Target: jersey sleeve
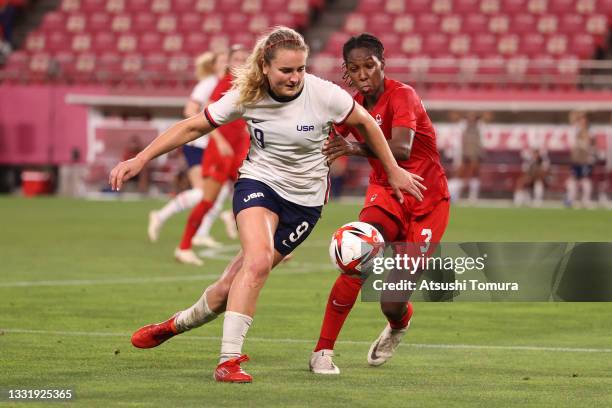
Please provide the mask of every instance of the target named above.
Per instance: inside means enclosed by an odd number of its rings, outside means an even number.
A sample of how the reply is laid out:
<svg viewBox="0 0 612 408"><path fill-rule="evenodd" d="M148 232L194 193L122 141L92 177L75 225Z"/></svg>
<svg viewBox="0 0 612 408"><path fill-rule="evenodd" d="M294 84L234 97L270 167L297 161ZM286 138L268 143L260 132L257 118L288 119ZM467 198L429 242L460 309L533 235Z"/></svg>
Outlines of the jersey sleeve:
<svg viewBox="0 0 612 408"><path fill-rule="evenodd" d="M405 127L410 128L416 131L417 111L421 103L419 97L412 89L406 88L399 88L394 91L389 101L391 109L393 113L393 118L391 127Z"/></svg>
<svg viewBox="0 0 612 408"><path fill-rule="evenodd" d="M190 99L200 104L201 105L205 105L209 100L212 93L216 86L218 81L214 78L208 78L199 82L194 88L190 96Z"/></svg>
<svg viewBox="0 0 612 408"><path fill-rule="evenodd" d="M354 108L355 102L351 95L339 86L332 83L329 83L330 90L328 100L326 105L327 109L331 116L331 121L337 125L342 125L350 115Z"/></svg>
<svg viewBox="0 0 612 408"><path fill-rule="evenodd" d="M242 117L244 111L237 103L239 94L237 90L232 90L226 94L217 101L209 105L204 112L206 117L213 127L217 127L231 122Z"/></svg>

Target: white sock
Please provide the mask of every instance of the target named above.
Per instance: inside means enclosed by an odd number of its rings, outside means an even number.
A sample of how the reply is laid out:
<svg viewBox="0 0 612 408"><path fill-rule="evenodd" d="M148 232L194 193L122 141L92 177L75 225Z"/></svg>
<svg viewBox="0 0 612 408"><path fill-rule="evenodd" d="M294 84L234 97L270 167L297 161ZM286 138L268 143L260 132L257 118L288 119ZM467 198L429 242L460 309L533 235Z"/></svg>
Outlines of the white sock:
<svg viewBox="0 0 612 408"><path fill-rule="evenodd" d="M540 180L538 180L534 182L534 204L539 205L541 205L544 195L544 183Z"/></svg>
<svg viewBox="0 0 612 408"><path fill-rule="evenodd" d="M239 357L242 353L242 346L247 333L252 323L253 318L249 316L235 312L227 311L224 317L222 342L220 358L220 364L230 359Z"/></svg>
<svg viewBox="0 0 612 408"><path fill-rule="evenodd" d="M218 217L222 209L223 205L229 194L231 190L231 187L229 183L225 183L221 189L217 198L212 208L208 212L205 216L200 227L196 233L196 236L209 236L211 228L215 221Z"/></svg>
<svg viewBox="0 0 612 408"><path fill-rule="evenodd" d="M527 194L525 190L521 189L522 190L516 190L514 193L514 205L517 206L521 206L526 202L526 198Z"/></svg>
<svg viewBox="0 0 612 408"><path fill-rule="evenodd" d="M463 180L457 178L453 178L448 181L448 185L449 191L451 198L451 200L456 202L460 198L462 189L463 189Z"/></svg>
<svg viewBox="0 0 612 408"><path fill-rule="evenodd" d="M197 204L199 203L202 198L203 194L202 190L198 188L192 188L192 189L181 192L157 212L158 217L162 223L174 215L182 211L193 208Z"/></svg>
<svg viewBox="0 0 612 408"><path fill-rule="evenodd" d="M478 198L480 185L480 180L477 178L471 178L469 181L469 200L475 200Z"/></svg>
<svg viewBox="0 0 612 408"><path fill-rule="evenodd" d="M582 201L583 205L587 206L591 204L592 188L592 183L591 179L587 178L583 178L581 181L582 193Z"/></svg>
<svg viewBox="0 0 612 408"><path fill-rule="evenodd" d="M217 318L218 314L214 312L209 308L207 300L207 288L196 303L186 310L180 312L175 320L175 324L178 331L181 332L187 331L200 326Z"/></svg>
<svg viewBox="0 0 612 408"><path fill-rule="evenodd" d="M577 187L577 182L575 178L571 177L567 180L567 199L571 205L572 204L573 204L576 199Z"/></svg>

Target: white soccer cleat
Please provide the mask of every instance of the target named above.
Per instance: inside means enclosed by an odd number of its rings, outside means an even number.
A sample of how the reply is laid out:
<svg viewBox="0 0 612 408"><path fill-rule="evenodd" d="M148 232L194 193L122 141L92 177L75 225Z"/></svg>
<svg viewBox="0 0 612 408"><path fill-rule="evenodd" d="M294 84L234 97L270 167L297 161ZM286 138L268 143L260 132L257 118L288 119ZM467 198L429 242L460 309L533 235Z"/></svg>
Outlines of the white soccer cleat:
<svg viewBox="0 0 612 408"><path fill-rule="evenodd" d="M147 232L148 232L148 236L151 242L157 242L159 237L159 233L162 227L162 223L158 215L157 211L154 210L149 213L149 220Z"/></svg>
<svg viewBox="0 0 612 408"><path fill-rule="evenodd" d="M179 262L184 264L188 264L198 266L203 266L203 261L190 249L183 250L179 248L176 248L174 253L175 259Z"/></svg>
<svg viewBox="0 0 612 408"><path fill-rule="evenodd" d="M210 235L202 236L197 236L197 235L192 238L191 244L197 246L201 246L216 249L216 248L220 248L224 247L222 243L216 240L211 236Z"/></svg>
<svg viewBox="0 0 612 408"><path fill-rule="evenodd" d="M226 232L227 236L231 239L238 239L238 232L235 221L235 218L231 210L226 210L221 213L220 216L225 225Z"/></svg>
<svg viewBox="0 0 612 408"><path fill-rule="evenodd" d="M334 364L333 359L334 354L332 350L327 349L323 349L312 353L309 363L309 367L310 371L316 374L332 375L336 375L340 374L340 369Z"/></svg>
<svg viewBox="0 0 612 408"><path fill-rule="evenodd" d="M367 358L368 364L372 366L379 366L383 364L392 357L400 343L402 338L410 326L410 320L404 329L392 329L388 323L376 341L370 347Z"/></svg>

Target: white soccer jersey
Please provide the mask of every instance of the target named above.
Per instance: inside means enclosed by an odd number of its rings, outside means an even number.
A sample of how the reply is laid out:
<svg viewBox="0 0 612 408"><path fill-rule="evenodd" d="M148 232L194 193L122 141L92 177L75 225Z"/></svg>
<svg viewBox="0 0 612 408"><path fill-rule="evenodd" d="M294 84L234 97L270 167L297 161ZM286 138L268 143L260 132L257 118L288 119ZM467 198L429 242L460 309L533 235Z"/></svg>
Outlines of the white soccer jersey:
<svg viewBox="0 0 612 408"><path fill-rule="evenodd" d="M194 88L190 96L190 100L198 103L202 106L206 106L209 100L211 95L219 81L219 78L215 75L211 75L198 82ZM188 145L201 148L206 148L208 144L209 140L209 136L205 136L188 143Z"/></svg>
<svg viewBox="0 0 612 408"><path fill-rule="evenodd" d="M238 90L231 90L218 101L208 106L205 112L212 125L220 125L242 118L246 120L251 138L250 151L240 169L240 178L248 178L260 181L271 187L279 195L289 201L304 206L319 206L325 203L329 189L327 158L322 153L322 146L328 136L333 123L340 124L349 116L354 106L354 99L339 86L312 75L305 74L303 90L297 98L287 102L277 101L269 95L253 105L237 106Z"/></svg>

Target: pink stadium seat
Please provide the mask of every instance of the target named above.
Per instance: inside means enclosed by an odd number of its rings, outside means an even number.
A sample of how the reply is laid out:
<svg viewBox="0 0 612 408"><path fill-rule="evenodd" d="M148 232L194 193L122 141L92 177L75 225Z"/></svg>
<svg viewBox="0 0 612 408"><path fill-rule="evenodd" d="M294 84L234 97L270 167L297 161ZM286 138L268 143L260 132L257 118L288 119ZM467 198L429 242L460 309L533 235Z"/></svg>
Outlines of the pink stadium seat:
<svg viewBox="0 0 612 408"><path fill-rule="evenodd" d="M213 51L220 51L227 50L231 45L231 40L229 36L225 34L215 34L210 37L209 45L209 49Z"/></svg>
<svg viewBox="0 0 612 408"><path fill-rule="evenodd" d="M172 10L178 14L179 13L193 13L195 8L194 0L174 0Z"/></svg>
<svg viewBox="0 0 612 408"><path fill-rule="evenodd" d="M599 0L597 11L608 16L610 18L612 18L612 0Z"/></svg>
<svg viewBox="0 0 612 408"><path fill-rule="evenodd" d="M547 0L528 0L527 3L527 10L529 13L536 14L542 14L546 13L548 9L547 6Z"/></svg>
<svg viewBox="0 0 612 408"><path fill-rule="evenodd" d="M80 55L76 56L75 61L70 67L69 65L70 73L70 77L74 79L78 83L83 83L85 84L90 83L94 80L95 72L96 68L97 70L96 58L94 54L85 53Z"/></svg>
<svg viewBox="0 0 612 408"><path fill-rule="evenodd" d="M271 24L268 16L261 14L252 16L249 22L248 28L251 33L258 35L262 33L269 28Z"/></svg>
<svg viewBox="0 0 612 408"><path fill-rule="evenodd" d="M516 14L513 18L510 27L511 32L523 34L528 33L532 33L536 32L536 18L533 14L522 13L520 14Z"/></svg>
<svg viewBox="0 0 612 408"><path fill-rule="evenodd" d="M453 1L451 0L434 0L431 5L431 12L441 15L447 14L453 11Z"/></svg>
<svg viewBox="0 0 612 408"><path fill-rule="evenodd" d="M126 5L126 11L129 11L133 16L134 14L135 13L150 13L151 11L151 4L150 0L129 0L127 4Z"/></svg>
<svg viewBox="0 0 612 408"><path fill-rule="evenodd" d="M509 14L514 14L523 13L527 11L527 0L503 0L502 7L502 12Z"/></svg>
<svg viewBox="0 0 612 408"><path fill-rule="evenodd" d="M202 22L202 18L200 15L188 12L180 15L177 30L181 32L186 33L192 32L201 31Z"/></svg>
<svg viewBox="0 0 612 408"><path fill-rule="evenodd" d="M162 14L164 15L159 15L157 20L156 27L157 31L161 33L170 33L176 31L177 27L177 19L175 15L169 14Z"/></svg>
<svg viewBox="0 0 612 408"><path fill-rule="evenodd" d="M69 13L76 12L80 10L81 8L81 1L79 0L62 0L62 2L59 9L64 12Z"/></svg>
<svg viewBox="0 0 612 408"><path fill-rule="evenodd" d="M110 17L107 13L103 12L96 12L88 16L89 20L87 26L88 31L97 32L107 31L111 23Z"/></svg>
<svg viewBox="0 0 612 408"><path fill-rule="evenodd" d="M223 15L220 13L211 13L205 15L203 19L202 26L202 31L209 33L213 33L222 31L223 27Z"/></svg>
<svg viewBox="0 0 612 408"><path fill-rule="evenodd" d="M390 53L397 53L401 52L401 37L397 33L391 32L381 33L379 38L384 45L386 51Z"/></svg>
<svg viewBox="0 0 612 408"><path fill-rule="evenodd" d="M232 45L235 44L239 44L243 45L246 49L250 49L254 44L255 40L255 36L251 33L243 32L237 32L232 35L230 40Z"/></svg>
<svg viewBox="0 0 612 408"><path fill-rule="evenodd" d="M457 59L453 55L449 54L440 54L436 56L436 59L434 63L433 61L427 73L433 74L449 76L456 76L459 72L459 68Z"/></svg>
<svg viewBox="0 0 612 408"><path fill-rule="evenodd" d="M575 6L576 0L549 0L548 5L548 12L559 15L563 15L567 13L570 14L575 11Z"/></svg>
<svg viewBox="0 0 612 408"><path fill-rule="evenodd" d="M329 38L325 49L327 53L334 55L340 55L344 44L348 39L349 35L343 32L334 32Z"/></svg>
<svg viewBox="0 0 612 408"><path fill-rule="evenodd" d="M111 24L111 31L119 33L124 33L130 31L132 27L131 23L131 19L130 15L126 14L118 14L113 17Z"/></svg>
<svg viewBox="0 0 612 408"><path fill-rule="evenodd" d="M555 65L557 61L549 54L541 54L533 56L530 62L530 65L527 70L527 74L540 76L545 75L551 75L555 73L556 69Z"/></svg>
<svg viewBox="0 0 612 408"><path fill-rule="evenodd" d="M289 13L306 15L308 13L309 7L309 0L289 0L288 4L286 7L286 9Z"/></svg>
<svg viewBox="0 0 612 408"><path fill-rule="evenodd" d="M35 82L44 82L48 79L48 75L50 66L51 59L48 53L36 53L30 58L28 67L30 79Z"/></svg>
<svg viewBox="0 0 612 408"><path fill-rule="evenodd" d="M83 34L78 34L72 37L71 46L72 50L77 53L86 52L90 51L92 48L92 39L90 34L82 33Z"/></svg>
<svg viewBox="0 0 612 408"><path fill-rule="evenodd" d="M586 59L592 58L595 50L595 42L592 36L588 34L577 34L571 38L569 50L575 55L579 56L579 58Z"/></svg>
<svg viewBox="0 0 612 408"><path fill-rule="evenodd" d="M217 3L217 11L223 12L225 13L234 12L240 10L242 4L242 0L224 0L222 1ZM287 3L286 1L285 4L284 9L286 9Z"/></svg>
<svg viewBox="0 0 612 408"><path fill-rule="evenodd" d="M406 13L406 3L402 0L385 0L384 3L384 7L383 11L389 14L395 15L399 14L403 14Z"/></svg>
<svg viewBox="0 0 612 408"><path fill-rule="evenodd" d="M440 28L442 32L450 34L455 34L462 30L462 16L454 14L449 14L442 17L440 24Z"/></svg>
<svg viewBox="0 0 612 408"><path fill-rule="evenodd" d="M440 17L434 14L422 14L416 19L415 23L416 27L414 30L422 34L435 33L439 31Z"/></svg>
<svg viewBox="0 0 612 408"><path fill-rule="evenodd" d="M154 84L158 84L163 81L166 71L167 59L165 54L161 53L156 53L148 55L144 58L143 63L143 70L146 75L144 79L149 82Z"/></svg>
<svg viewBox="0 0 612 408"><path fill-rule="evenodd" d="M490 32L499 35L504 34L508 32L510 28L510 20L508 16L503 14L498 14L500 15L495 15L490 17L488 28Z"/></svg>
<svg viewBox="0 0 612 408"><path fill-rule="evenodd" d="M385 9L385 4L386 0L360 0L357 9L358 11L366 13L372 13L379 12Z"/></svg>
<svg viewBox="0 0 612 408"><path fill-rule="evenodd" d="M112 82L117 80L120 76L120 64L121 58L118 54L114 53L105 53L96 57L96 64L95 75L101 82L109 84Z"/></svg>
<svg viewBox="0 0 612 408"><path fill-rule="evenodd" d="M471 46L470 52L476 55L482 56L486 55L497 54L497 38L492 34L479 34L472 37Z"/></svg>
<svg viewBox="0 0 612 408"><path fill-rule="evenodd" d="M568 42L567 36L560 34L556 34L549 37L546 44L546 51L551 55L557 55L555 56L566 54Z"/></svg>
<svg viewBox="0 0 612 408"><path fill-rule="evenodd" d="M138 37L135 35L130 33L126 33L121 35L117 38L116 49L119 52L123 53L123 54L135 52L140 49L138 46Z"/></svg>
<svg viewBox="0 0 612 408"><path fill-rule="evenodd" d="M485 15L473 13L463 15L463 22L462 31L466 33L483 33L489 30L488 29L489 19Z"/></svg>
<svg viewBox="0 0 612 408"><path fill-rule="evenodd" d="M110 52L116 53L116 38L114 34L107 32L101 32L94 34L92 49L98 55Z"/></svg>
<svg viewBox="0 0 612 408"><path fill-rule="evenodd" d="M482 0L480 6L480 11L484 14L490 15L494 14L498 14L502 11L501 10L500 0Z"/></svg>
<svg viewBox="0 0 612 408"><path fill-rule="evenodd" d="M460 56L465 55L469 53L471 48L471 39L469 35L465 34L458 35L454 35L450 37L449 50L454 55Z"/></svg>
<svg viewBox="0 0 612 408"><path fill-rule="evenodd" d="M454 0L453 11L460 14L466 14L475 13L479 12L480 0Z"/></svg>
<svg viewBox="0 0 612 408"><path fill-rule="evenodd" d="M520 81L523 76L527 73L527 69L529 64L529 57L522 55L516 55L506 60L506 72L509 76L515 80Z"/></svg>
<svg viewBox="0 0 612 408"><path fill-rule="evenodd" d="M598 1L596 0L578 0L575 5L575 11L581 14L588 15L593 13L597 10L602 10L605 6L605 0L600 0L601 4L597 5Z"/></svg>
<svg viewBox="0 0 612 408"><path fill-rule="evenodd" d="M459 73L464 77L470 77L477 73L480 65L480 59L478 56L470 55L466 55L461 57L458 61Z"/></svg>
<svg viewBox="0 0 612 408"><path fill-rule="evenodd" d="M85 15L80 13L76 13L69 16L66 22L65 28L67 32L76 33L84 32L87 27L87 19Z"/></svg>
<svg viewBox="0 0 612 408"><path fill-rule="evenodd" d="M397 15L394 20L393 25L393 31L400 33L407 33L415 31L415 20L413 16L408 14L402 15ZM364 31L363 29L359 31Z"/></svg>
<svg viewBox="0 0 612 408"><path fill-rule="evenodd" d="M558 27L558 31L569 35L573 35L584 31L585 28L584 17L579 14L569 13L562 16Z"/></svg>
<svg viewBox="0 0 612 408"><path fill-rule="evenodd" d="M265 13L275 13L286 9L287 1L285 0L263 0L262 8Z"/></svg>
<svg viewBox="0 0 612 408"><path fill-rule="evenodd" d="M157 15L150 13L146 13L133 13L132 24L132 30L141 33L145 33L150 31L156 28L157 22Z"/></svg>
<svg viewBox="0 0 612 408"><path fill-rule="evenodd" d="M45 31L62 31L65 29L66 21L66 16L61 12L49 12L44 16L42 24L42 29Z"/></svg>
<svg viewBox="0 0 612 408"><path fill-rule="evenodd" d="M423 43L423 39L421 35L416 33L412 33L404 36L401 41L401 49L402 53L410 56L420 54L422 51Z"/></svg>
<svg viewBox="0 0 612 408"><path fill-rule="evenodd" d="M290 27L296 27L297 23L295 17L289 14L282 12L276 12L272 17L272 24L275 25L280 25Z"/></svg>
<svg viewBox="0 0 612 408"><path fill-rule="evenodd" d="M10 53L8 61L4 67L4 71L11 72L11 77L16 76L27 71L29 63L30 55L25 51L21 50L17 50Z"/></svg>
<svg viewBox="0 0 612 408"><path fill-rule="evenodd" d="M152 0L151 3L150 10L155 13L158 14L163 14L170 13L172 8L172 4L171 0Z"/></svg>
<svg viewBox="0 0 612 408"><path fill-rule="evenodd" d="M544 48L545 50L545 37L538 33L531 33L529 34L523 34L520 41L520 52L527 55L535 55L541 53Z"/></svg>
<svg viewBox="0 0 612 408"><path fill-rule="evenodd" d="M546 34L551 34L557 32L558 28L558 19L556 15L546 14L547 15L542 15L538 18L537 25L537 29L539 33Z"/></svg>
<svg viewBox="0 0 612 408"><path fill-rule="evenodd" d="M205 13L212 12L216 10L216 0L195 0L194 5L195 11L199 13Z"/></svg>
<svg viewBox="0 0 612 408"><path fill-rule="evenodd" d="M519 48L519 37L515 34L508 34L498 37L498 51L500 55L507 56L511 56L516 54Z"/></svg>
<svg viewBox="0 0 612 408"><path fill-rule="evenodd" d="M262 12L263 6L263 1L261 0L246 0L242 3L241 10L244 13L251 14L258 14Z"/></svg>
<svg viewBox="0 0 612 408"><path fill-rule="evenodd" d="M169 53L174 53L181 52L183 47L183 36L179 34L173 33L174 34L169 34L165 36L163 40L162 47L163 51Z"/></svg>
<svg viewBox="0 0 612 408"><path fill-rule="evenodd" d="M106 7L106 0L81 0L81 10L86 13L99 12L105 11Z"/></svg>
<svg viewBox="0 0 612 408"><path fill-rule="evenodd" d="M106 6L105 9L107 12L112 14L117 13L121 13L125 11L125 4L126 0L107 0Z"/></svg>
<svg viewBox="0 0 612 408"><path fill-rule="evenodd" d="M587 18L585 26L587 32L593 35L603 35L608 32L608 28L609 20L607 16L603 14L596 14L588 17ZM610 16L610 21L612 21L612 16Z"/></svg>
<svg viewBox="0 0 612 408"><path fill-rule="evenodd" d="M384 33L393 31L393 19L392 15L385 13L377 13L369 16L367 20L366 30L375 33Z"/></svg>

